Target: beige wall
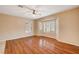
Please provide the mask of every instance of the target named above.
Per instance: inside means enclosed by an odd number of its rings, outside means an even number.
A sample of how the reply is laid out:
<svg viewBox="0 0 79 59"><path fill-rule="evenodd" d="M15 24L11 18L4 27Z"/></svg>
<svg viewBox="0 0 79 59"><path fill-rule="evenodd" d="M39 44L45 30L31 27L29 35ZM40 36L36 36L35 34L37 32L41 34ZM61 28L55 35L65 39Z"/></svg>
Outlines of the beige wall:
<svg viewBox="0 0 79 59"><path fill-rule="evenodd" d="M66 11L53 15L42 18L35 22L38 22L39 21L53 19L54 17L58 17L57 18L59 21L59 33L56 35L59 35L57 40L68 43L75 45L78 45L79 47L79 8L75 8L77 9L71 9L73 10ZM48 36L54 38L52 37L56 38L54 34L52 33L47 33L43 34L45 33L40 33L39 30L35 33L38 35Z"/></svg>
<svg viewBox="0 0 79 59"><path fill-rule="evenodd" d="M25 32L25 23L28 22L30 22L26 19L22 18L8 15L2 14L0 14L0 40L10 39L22 37L27 36L27 34ZM29 35L31 35L30 33Z"/></svg>
<svg viewBox="0 0 79 59"><path fill-rule="evenodd" d="M59 40L65 42L70 43L75 45L79 45L79 8L78 8L76 9L75 9L68 11L58 14L59 18Z"/></svg>
<svg viewBox="0 0 79 59"><path fill-rule="evenodd" d="M38 28L38 23L36 19L34 22L33 20L33 31L34 35L37 35L37 33L39 29Z"/></svg>

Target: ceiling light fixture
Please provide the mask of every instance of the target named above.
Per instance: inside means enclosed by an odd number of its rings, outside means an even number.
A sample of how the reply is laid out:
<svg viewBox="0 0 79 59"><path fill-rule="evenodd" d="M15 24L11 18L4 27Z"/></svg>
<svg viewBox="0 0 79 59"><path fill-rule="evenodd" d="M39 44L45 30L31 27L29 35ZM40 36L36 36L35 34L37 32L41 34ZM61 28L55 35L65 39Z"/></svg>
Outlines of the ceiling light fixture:
<svg viewBox="0 0 79 59"><path fill-rule="evenodd" d="M22 8L26 8L32 11L32 14L35 15L37 14L35 9L30 8L24 5L18 5L18 7Z"/></svg>

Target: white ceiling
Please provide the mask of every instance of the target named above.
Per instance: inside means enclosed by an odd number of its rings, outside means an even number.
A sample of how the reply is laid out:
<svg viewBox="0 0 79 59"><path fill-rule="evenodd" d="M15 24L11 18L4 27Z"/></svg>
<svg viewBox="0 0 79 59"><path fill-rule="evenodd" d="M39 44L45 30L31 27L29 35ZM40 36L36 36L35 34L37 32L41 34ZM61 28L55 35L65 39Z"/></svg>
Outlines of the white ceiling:
<svg viewBox="0 0 79 59"><path fill-rule="evenodd" d="M0 5L0 13L2 13L10 15L22 17L30 19L34 20L32 19L37 19L43 17L53 14L67 10L72 9L78 7L79 7L78 5L26 5L26 7L29 7L27 8L21 8L16 5ZM31 13L34 11L27 9L29 8L33 9L34 9L38 12L36 13L38 14L34 15Z"/></svg>

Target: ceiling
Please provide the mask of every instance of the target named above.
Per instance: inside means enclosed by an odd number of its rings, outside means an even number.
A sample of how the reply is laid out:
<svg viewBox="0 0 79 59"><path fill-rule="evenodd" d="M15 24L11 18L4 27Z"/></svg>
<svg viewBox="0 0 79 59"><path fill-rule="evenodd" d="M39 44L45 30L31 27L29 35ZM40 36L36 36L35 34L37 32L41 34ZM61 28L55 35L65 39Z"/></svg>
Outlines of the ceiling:
<svg viewBox="0 0 79 59"><path fill-rule="evenodd" d="M67 10L72 9L78 7L79 7L78 5L24 5L28 8L22 8L17 6L19 5L0 5L0 13L2 13L10 15L22 17L33 20L34 19L42 18L43 17L53 14ZM33 14L33 10L28 9L30 8L36 10L36 14Z"/></svg>

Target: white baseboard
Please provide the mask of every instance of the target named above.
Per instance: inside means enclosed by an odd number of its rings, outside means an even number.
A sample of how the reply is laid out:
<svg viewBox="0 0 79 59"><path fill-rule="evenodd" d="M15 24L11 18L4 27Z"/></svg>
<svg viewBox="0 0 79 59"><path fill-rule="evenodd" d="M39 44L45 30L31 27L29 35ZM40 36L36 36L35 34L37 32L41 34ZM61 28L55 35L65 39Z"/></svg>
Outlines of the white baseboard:
<svg viewBox="0 0 79 59"><path fill-rule="evenodd" d="M10 40L23 37L32 36L34 34L28 33L29 34L23 33L16 33L14 34L9 34L1 36L0 37L0 41L3 41Z"/></svg>

